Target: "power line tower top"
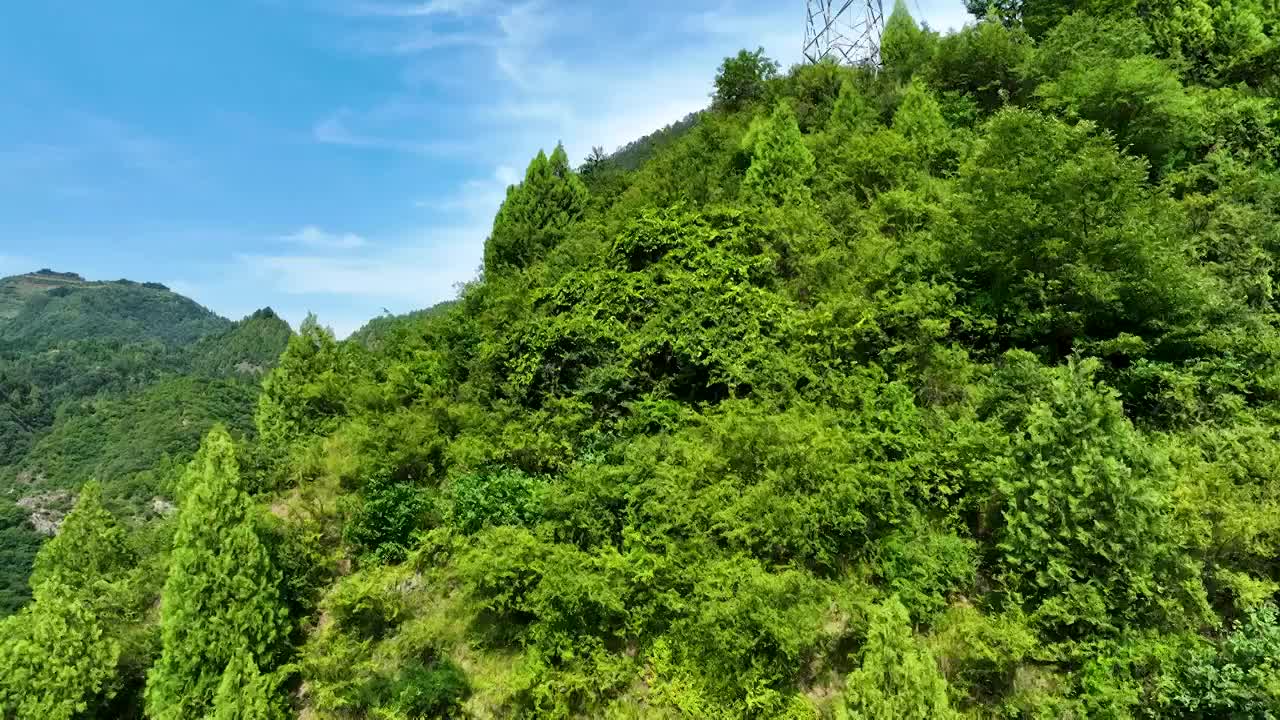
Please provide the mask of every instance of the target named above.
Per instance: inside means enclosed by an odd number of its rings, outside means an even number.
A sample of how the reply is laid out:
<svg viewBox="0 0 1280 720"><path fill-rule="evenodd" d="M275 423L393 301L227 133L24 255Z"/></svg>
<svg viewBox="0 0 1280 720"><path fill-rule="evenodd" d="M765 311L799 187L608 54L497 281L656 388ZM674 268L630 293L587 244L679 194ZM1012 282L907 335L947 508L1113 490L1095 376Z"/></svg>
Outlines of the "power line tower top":
<svg viewBox="0 0 1280 720"><path fill-rule="evenodd" d="M880 42L884 27L883 0L807 0L807 22L803 54L808 63L816 63L829 58L845 64L880 66Z"/></svg>

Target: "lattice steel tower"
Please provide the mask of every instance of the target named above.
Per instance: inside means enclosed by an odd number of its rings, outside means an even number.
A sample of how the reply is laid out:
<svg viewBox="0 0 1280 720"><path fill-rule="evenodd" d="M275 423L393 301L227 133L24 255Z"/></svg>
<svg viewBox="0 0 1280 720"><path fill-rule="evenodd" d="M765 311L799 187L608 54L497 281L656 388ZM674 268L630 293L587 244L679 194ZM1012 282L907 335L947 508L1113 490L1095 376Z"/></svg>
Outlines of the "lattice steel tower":
<svg viewBox="0 0 1280 720"><path fill-rule="evenodd" d="M815 63L829 58L845 64L880 66L880 42L884 27L883 0L807 0L807 23L803 54L808 62Z"/></svg>

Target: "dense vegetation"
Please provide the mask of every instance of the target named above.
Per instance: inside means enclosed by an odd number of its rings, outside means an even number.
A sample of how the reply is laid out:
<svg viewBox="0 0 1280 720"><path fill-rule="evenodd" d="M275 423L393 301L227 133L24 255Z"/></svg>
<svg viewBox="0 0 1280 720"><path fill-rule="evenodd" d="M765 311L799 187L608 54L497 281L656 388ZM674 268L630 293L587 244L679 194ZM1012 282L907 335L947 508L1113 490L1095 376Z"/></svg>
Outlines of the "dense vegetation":
<svg viewBox="0 0 1280 720"><path fill-rule="evenodd" d="M88 480L100 479L107 504L130 519L155 515L173 495L171 467L189 460L206 432L219 421L243 436L253 432L253 413L261 377L273 366L292 333L286 324L267 309L234 324L157 284L120 281L105 283L89 282L77 275L47 271L0 279L0 556L0 615L10 614L31 596L26 579L42 536L70 507L74 491Z"/></svg>
<svg viewBox="0 0 1280 720"><path fill-rule="evenodd" d="M482 275L445 308L368 331L377 341L340 342L310 319L262 383L252 437L215 429L174 482L178 518L123 531L91 485L37 563L34 601L0 627L0 709L12 717L613 718L1280 718L1280 222L1280 112L1275 75L1280 15L1264 0L1162 5L1029 1L975 6L986 19L946 37L917 26L900 3L885 29L882 70L815 64L783 73L761 52L743 52L720 67L713 104L631 170L598 156L575 173L562 149L537 156L496 217Z"/></svg>

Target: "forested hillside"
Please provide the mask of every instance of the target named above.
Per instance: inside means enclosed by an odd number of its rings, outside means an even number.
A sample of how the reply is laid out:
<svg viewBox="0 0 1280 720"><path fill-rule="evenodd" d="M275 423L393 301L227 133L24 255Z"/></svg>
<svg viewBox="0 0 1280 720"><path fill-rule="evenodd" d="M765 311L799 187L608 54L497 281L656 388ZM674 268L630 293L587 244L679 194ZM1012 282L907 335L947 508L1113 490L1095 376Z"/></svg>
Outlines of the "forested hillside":
<svg viewBox="0 0 1280 720"><path fill-rule="evenodd" d="M484 250L484 273L439 310L382 324L345 343L309 319L262 382L251 434L213 428L190 464L168 470L180 509L174 518L131 527L105 506L105 486L90 485L35 563L33 602L0 626L0 709L13 718L149 717L154 718L1280 718L1280 99L1280 14L1274 3L975 2L976 24L943 36L918 25L900 2L885 28L882 69L815 64L784 72L761 52L744 51L719 67L711 107L646 150L633 170L598 153L576 173L562 148L537 156L503 202Z"/></svg>
<svg viewBox="0 0 1280 720"><path fill-rule="evenodd" d="M76 274L46 271L0 279L0 616L12 613L30 597L27 579L36 549L71 507L76 490L89 480L101 480L105 499L113 510L135 520L167 512L174 493L167 468L187 462L210 427L220 421L244 437L253 431L252 415L262 375L274 366L292 331L268 309L234 324L157 283L89 282Z"/></svg>

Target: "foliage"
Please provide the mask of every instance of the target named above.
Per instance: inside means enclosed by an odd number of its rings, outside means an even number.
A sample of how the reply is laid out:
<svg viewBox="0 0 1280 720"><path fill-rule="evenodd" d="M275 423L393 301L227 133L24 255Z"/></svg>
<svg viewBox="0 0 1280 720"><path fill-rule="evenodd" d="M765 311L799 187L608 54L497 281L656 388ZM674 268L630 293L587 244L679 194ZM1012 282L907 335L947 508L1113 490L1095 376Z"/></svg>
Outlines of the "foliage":
<svg viewBox="0 0 1280 720"><path fill-rule="evenodd" d="M920 28L910 14L904 0L896 0L894 8L887 20L881 37L880 48L881 59L888 77L899 83L906 83L930 61L936 45L936 36L928 31Z"/></svg>
<svg viewBox="0 0 1280 720"><path fill-rule="evenodd" d="M91 611L86 601L72 589L53 580L42 584L35 592L35 602L0 624L0 708L5 716L25 720L45 719L66 720L79 716L107 687L114 673L121 646L107 635L101 620Z"/></svg>
<svg viewBox="0 0 1280 720"><path fill-rule="evenodd" d="M96 581L111 578L132 567L135 561L124 530L102 505L100 484L91 481L82 488L75 506L65 518L57 536L44 545L36 559L30 582L37 587L48 580L84 593L93 590Z"/></svg>
<svg viewBox="0 0 1280 720"><path fill-rule="evenodd" d="M40 547L42 538L28 522L27 513L7 498L1 498L0 503L0 615L7 616L15 612L31 598L28 579L36 554Z"/></svg>
<svg viewBox="0 0 1280 720"><path fill-rule="evenodd" d="M762 47L754 51L741 50L736 56L725 59L718 70L715 80L715 92L713 96L713 108L729 112L739 112L766 98L768 82L776 76L779 65L766 56Z"/></svg>
<svg viewBox="0 0 1280 720"><path fill-rule="evenodd" d="M183 497L170 567L160 605L163 652L147 678L147 713L154 718L184 718L202 714L212 707L222 669L241 653L259 667L272 667L282 637L285 614L279 600L279 577L252 523L249 502L241 485L233 441L221 427L210 432L183 479Z"/></svg>
<svg viewBox="0 0 1280 720"><path fill-rule="evenodd" d="M848 675L845 701L848 717L854 719L886 718L890 717L915 719L960 717L950 708L946 683L928 649L912 636L906 609L896 597L891 597L872 611L867 632L867 640L861 652L860 666Z"/></svg>
<svg viewBox="0 0 1280 720"><path fill-rule="evenodd" d="M277 717L285 710L315 718L493 718L1270 717L1277 706L1276 592L1280 591L1280 223L1280 126L1271 67L1275 12L1252 0L1227 4L1031 0L982 4L982 22L943 37L917 25L900 4L885 35L884 71L819 62L781 74L760 50L725 59L711 109L610 156L598 147L575 173L562 152L537 156L496 217L483 272L444 307L378 322L345 343L309 320L265 379L252 429L237 421L238 356L258 357L283 337L266 312L244 322L233 352L155 353L166 340L68 340L54 352L4 352L1 462L18 463L35 447L43 467L102 476L38 561L40 588L63 582L105 648L120 648L109 677L86 666L78 693L50 692L104 716L136 717L142 676L153 717ZM184 502L177 521L113 519L104 509L167 487ZM82 291L80 278L40 275L0 293L0 319L55 285L61 299ZM201 390L236 402L191 402L193 427L170 435L151 423L181 419L161 401ZM240 434L214 429L180 484L172 479L208 415L226 413ZM120 409L151 387L156 401L140 416ZM29 474L33 487L74 488L82 482ZM23 618L58 610L39 589ZM146 457L129 465L122 438Z"/></svg>
<svg viewBox="0 0 1280 720"><path fill-rule="evenodd" d="M1188 623L1204 604L1196 566L1190 557L1176 563L1178 543L1171 516L1172 469L1156 448L1142 442L1129 424L1115 395L1093 386L1097 361L1071 362L1064 368L1044 370L1028 355L1011 353L995 387L1009 386L1029 403L1000 420L1017 429L1006 456L993 461L990 472L1003 505L997 543L1001 554L1000 573L1014 599L1025 604L1033 620L1056 634L1113 628L1115 622L1138 627L1153 622ZM1169 618L1149 617L1161 606Z"/></svg>
<svg viewBox="0 0 1280 720"><path fill-rule="evenodd" d="M242 652L235 655L223 670L213 702L210 720L283 720L286 716L281 707L281 698L271 676L260 673L251 656Z"/></svg>
<svg viewBox="0 0 1280 720"><path fill-rule="evenodd" d="M764 205L780 205L806 202L809 197L807 184L814 171L812 155L804 143L795 119L787 105L779 103L768 121L753 127L748 137L752 149L751 164L742 185L743 197L753 204Z"/></svg>
<svg viewBox="0 0 1280 720"><path fill-rule="evenodd" d="M291 337L275 371L265 379L256 414L257 430L265 446L277 451L300 437L317 435L332 429L334 418L342 414L346 394L339 385L348 355L337 343L331 330L320 325L314 315L308 315L297 334Z"/></svg>
<svg viewBox="0 0 1280 720"><path fill-rule="evenodd" d="M563 146L558 145L550 157L540 152L529 165L523 183L508 188L507 195L495 219L492 232L485 246L485 270L491 274L522 269L539 259L561 242L570 226L581 218L586 208L587 190L570 166Z"/></svg>

